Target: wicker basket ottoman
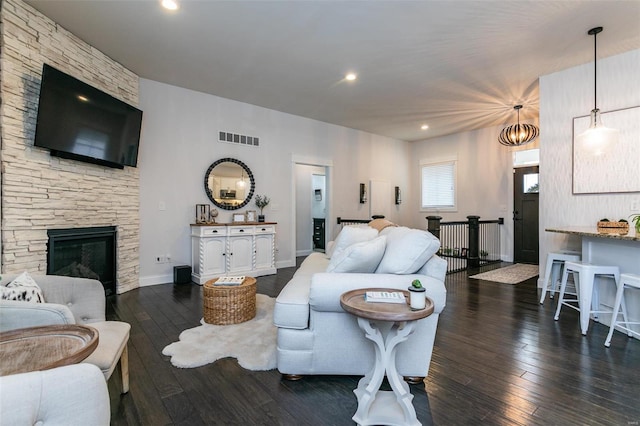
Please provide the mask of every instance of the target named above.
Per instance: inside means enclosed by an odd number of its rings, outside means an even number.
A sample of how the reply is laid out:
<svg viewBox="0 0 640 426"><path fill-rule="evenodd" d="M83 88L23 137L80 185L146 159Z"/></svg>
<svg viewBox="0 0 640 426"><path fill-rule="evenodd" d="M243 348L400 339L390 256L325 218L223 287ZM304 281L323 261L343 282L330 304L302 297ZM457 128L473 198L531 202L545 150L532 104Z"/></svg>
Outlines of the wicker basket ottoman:
<svg viewBox="0 0 640 426"><path fill-rule="evenodd" d="M236 286L214 285L218 278L207 281L204 285L203 310L204 321L209 324L224 325L235 324L247 321L255 317L256 313L256 279L252 277L246 277L242 284Z"/></svg>

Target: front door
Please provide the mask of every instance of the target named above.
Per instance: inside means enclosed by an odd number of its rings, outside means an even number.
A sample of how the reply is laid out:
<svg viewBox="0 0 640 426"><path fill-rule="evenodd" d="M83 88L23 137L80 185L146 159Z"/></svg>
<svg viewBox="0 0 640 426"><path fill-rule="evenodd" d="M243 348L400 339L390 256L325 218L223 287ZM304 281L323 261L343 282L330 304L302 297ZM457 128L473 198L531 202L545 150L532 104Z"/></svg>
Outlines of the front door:
<svg viewBox="0 0 640 426"><path fill-rule="evenodd" d="M513 213L514 225L514 263L523 263L538 264L539 258L539 182L539 166L514 168L514 209Z"/></svg>

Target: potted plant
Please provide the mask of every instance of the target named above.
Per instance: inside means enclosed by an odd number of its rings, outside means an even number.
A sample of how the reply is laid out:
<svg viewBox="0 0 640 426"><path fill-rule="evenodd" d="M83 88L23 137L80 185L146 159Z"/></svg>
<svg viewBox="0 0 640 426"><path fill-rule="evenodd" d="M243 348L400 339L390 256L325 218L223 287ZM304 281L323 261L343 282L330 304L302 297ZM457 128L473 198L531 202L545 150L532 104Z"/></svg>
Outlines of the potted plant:
<svg viewBox="0 0 640 426"><path fill-rule="evenodd" d="M640 214L632 214L629 218L634 224L635 225L635 229L637 234L640 233Z"/></svg>
<svg viewBox="0 0 640 426"><path fill-rule="evenodd" d="M410 295L410 308L413 310L417 310L424 309L426 305L426 291L419 280L415 279L408 288Z"/></svg>
<svg viewBox="0 0 640 426"><path fill-rule="evenodd" d="M484 258L487 257L489 253L488 252L484 250L480 250L479 254L481 255L479 256Z"/></svg>
<svg viewBox="0 0 640 426"><path fill-rule="evenodd" d="M270 203L270 198L265 195L261 196L262 195L256 195L255 198L255 204L260 210L260 214L258 217L258 222L264 222L265 218L263 213L263 209Z"/></svg>

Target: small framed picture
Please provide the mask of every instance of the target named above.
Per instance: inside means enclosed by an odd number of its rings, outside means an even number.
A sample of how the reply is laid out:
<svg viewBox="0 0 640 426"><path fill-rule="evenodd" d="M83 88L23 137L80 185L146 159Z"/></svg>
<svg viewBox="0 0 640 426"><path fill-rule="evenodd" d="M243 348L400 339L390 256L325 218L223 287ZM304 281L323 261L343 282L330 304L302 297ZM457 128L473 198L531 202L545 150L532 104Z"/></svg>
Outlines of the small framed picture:
<svg viewBox="0 0 640 426"><path fill-rule="evenodd" d="M204 224L208 223L210 216L210 205L206 204L197 204L196 207L196 224Z"/></svg>
<svg viewBox="0 0 640 426"><path fill-rule="evenodd" d="M256 211L252 210L248 210L245 215L246 219L246 222L256 222L257 220Z"/></svg>
<svg viewBox="0 0 640 426"><path fill-rule="evenodd" d="M467 258L468 254L468 249L466 248L462 248L461 251L461 255L463 258Z"/></svg>
<svg viewBox="0 0 640 426"><path fill-rule="evenodd" d="M244 223L245 221L245 214L243 213L234 213L233 216L233 223Z"/></svg>

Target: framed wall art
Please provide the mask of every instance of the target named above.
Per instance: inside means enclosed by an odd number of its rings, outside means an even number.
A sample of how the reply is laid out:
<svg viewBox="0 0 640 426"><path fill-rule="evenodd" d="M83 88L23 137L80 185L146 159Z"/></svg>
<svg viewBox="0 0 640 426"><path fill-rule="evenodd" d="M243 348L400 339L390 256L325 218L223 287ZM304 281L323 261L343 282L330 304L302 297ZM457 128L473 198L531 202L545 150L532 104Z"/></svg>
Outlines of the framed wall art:
<svg viewBox="0 0 640 426"><path fill-rule="evenodd" d="M600 113L602 122L606 127L619 130L618 141L611 146L607 146L597 151L588 146L581 146L577 141L577 136L586 130L590 124L590 116L574 117L573 122L573 157L572 190L573 194L621 193L630 192L640 192L640 106Z"/></svg>
<svg viewBox="0 0 640 426"><path fill-rule="evenodd" d="M196 224L205 224L209 222L210 216L210 205L206 204L197 204L196 207Z"/></svg>

